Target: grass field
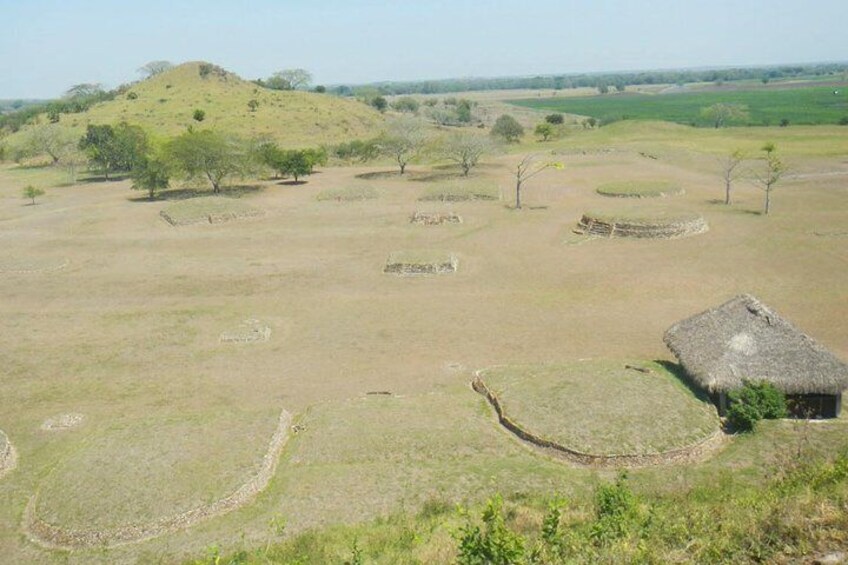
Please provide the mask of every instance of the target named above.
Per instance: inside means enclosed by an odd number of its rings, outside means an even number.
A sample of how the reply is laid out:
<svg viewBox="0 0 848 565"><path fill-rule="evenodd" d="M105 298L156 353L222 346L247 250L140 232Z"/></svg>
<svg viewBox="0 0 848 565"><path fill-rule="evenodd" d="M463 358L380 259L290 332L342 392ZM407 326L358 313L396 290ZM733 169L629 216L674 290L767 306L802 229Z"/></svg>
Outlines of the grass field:
<svg viewBox="0 0 848 565"><path fill-rule="evenodd" d="M125 180L61 186L67 179L53 170L0 166L0 262L69 260L61 270L0 275L0 427L18 451L18 467L0 480L0 558L13 563L169 563L203 555L214 545L224 552L321 532L402 512L416 513L426 502L478 504L496 491L525 499L561 493L578 506L589 504L594 486L616 473L576 467L529 450L498 425L490 405L468 387L476 370L496 366L568 366L584 358L672 360L661 339L670 324L743 292L752 292L844 360L848 355L844 286L848 265L844 238L818 235L848 231L846 192L848 137L839 126L702 129L652 122L623 122L542 144L527 141L487 160L468 179L423 183L392 176L361 182L357 177L386 167L326 167L299 186L264 180L235 200L263 213L250 220L175 229L160 218L160 210L183 202L195 204L212 193L200 185L179 188L192 199L148 201ZM37 515L68 528L108 527L169 516L224 496L257 468L281 408L294 413L296 429L267 488L248 505L190 528L132 545L65 552L47 550L20 534L24 509L37 492ZM771 422L753 436L734 439L712 458L697 465L637 469L629 474L637 492L678 496L731 472L734 485L755 489L767 481L774 464L803 443L813 456L832 453L848 444L845 418L801 428L790 422ZM564 245L583 211L628 204L596 194L599 184L665 178L687 189L671 199L638 201L639 207L672 203L708 219L711 230L699 237L665 241L605 240L602 245ZM731 207L716 203L724 194L715 157L737 146L755 151L770 138L794 168L775 189L772 216L759 216L763 193L740 180ZM524 191L526 209L512 210L499 201L461 200L448 205L464 223L425 229L408 221L424 195L489 193L509 197L520 152L551 152L565 167L536 175ZM675 443L713 417L666 374L657 372L659 396L694 419L673 438L648 427L594 432L591 442ZM382 273L387 258L395 250L443 249L460 257L460 269L449 276L401 278ZM274 329L268 340L242 346L220 342L220 336L252 318ZM318 197L363 184L380 192L380 198L337 206ZM85 415L84 424L58 433L41 430L44 420L68 412ZM451 562L449 531L442 545L414 549L420 562ZM20 189L34 179L48 190L37 206L27 206ZM643 395L650 383L635 374L630 396ZM585 401L594 402L592 381L576 381ZM640 396L628 404L650 413L650 403ZM601 381L607 391L618 384L610 374ZM435 174L445 170L420 164L415 169ZM281 539L270 523L287 523Z"/></svg>
<svg viewBox="0 0 848 565"><path fill-rule="evenodd" d="M848 118L848 84L843 87L775 88L756 88L727 92L714 91L661 94L636 94L626 93L602 96L551 98L534 98L511 100L511 104L548 112L559 112L594 117L600 120L602 124L620 120L663 120L687 125L710 126L710 121L701 115L701 109L718 103L746 105L751 116L739 125L776 126L786 119L789 125L837 124L844 118Z"/></svg>

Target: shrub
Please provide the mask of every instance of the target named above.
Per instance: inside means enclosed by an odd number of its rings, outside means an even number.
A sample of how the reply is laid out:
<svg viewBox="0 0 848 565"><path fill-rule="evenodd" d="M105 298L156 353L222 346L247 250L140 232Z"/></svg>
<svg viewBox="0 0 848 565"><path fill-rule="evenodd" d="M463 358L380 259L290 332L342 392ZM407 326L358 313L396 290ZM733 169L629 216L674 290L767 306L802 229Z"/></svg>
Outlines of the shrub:
<svg viewBox="0 0 848 565"><path fill-rule="evenodd" d="M202 122L205 118L205 111L201 109L195 109L193 113L193 119L198 122Z"/></svg>
<svg viewBox="0 0 848 565"><path fill-rule="evenodd" d="M135 100L138 98L138 94L132 91L131 91L127 93L127 96L126 96L128 100Z"/></svg>
<svg viewBox="0 0 848 565"><path fill-rule="evenodd" d="M27 185L23 190L23 197L31 200L33 206L36 204L36 198L45 194L45 192L43 189L37 188L31 185Z"/></svg>
<svg viewBox="0 0 848 565"><path fill-rule="evenodd" d="M564 123L564 118L563 114L559 113L555 113L546 116L545 119L546 122L553 125L560 125Z"/></svg>
<svg viewBox="0 0 848 565"><path fill-rule="evenodd" d="M838 121L838 125L848 125L848 116L844 116Z"/></svg>
<svg viewBox="0 0 848 565"><path fill-rule="evenodd" d="M524 134L524 129L515 118L507 114L502 114L496 121L492 128L491 133L494 136L503 138L506 142L517 142L520 137Z"/></svg>
<svg viewBox="0 0 848 565"><path fill-rule="evenodd" d="M470 522L461 528L457 536L459 543L459 553L457 561L460 565L508 565L519 562L524 555L524 539L520 534L513 532L506 527L502 512L503 501L500 495L496 495L488 501L487 506L482 515L483 526L477 525Z"/></svg>
<svg viewBox="0 0 848 565"><path fill-rule="evenodd" d="M744 432L754 431L759 420L766 419L778 419L786 416L787 412L786 400L784 394L777 389L772 384L765 382L754 382L745 380L741 388L730 392L728 396L731 403L727 416L728 422L735 431Z"/></svg>
<svg viewBox="0 0 848 565"><path fill-rule="evenodd" d="M591 529L591 537L598 542L605 542L623 537L638 515L637 508L637 499L626 482L627 474L622 472L614 483L599 486L595 494L595 505L596 519Z"/></svg>

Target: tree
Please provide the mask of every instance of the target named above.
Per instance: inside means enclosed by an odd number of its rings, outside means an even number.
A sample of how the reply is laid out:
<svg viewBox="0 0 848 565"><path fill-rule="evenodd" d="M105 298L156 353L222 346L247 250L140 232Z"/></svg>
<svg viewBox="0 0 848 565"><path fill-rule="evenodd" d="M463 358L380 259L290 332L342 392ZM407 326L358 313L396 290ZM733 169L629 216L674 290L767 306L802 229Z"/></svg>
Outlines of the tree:
<svg viewBox="0 0 848 565"><path fill-rule="evenodd" d="M36 198L45 194L44 189L36 188L30 184L23 189L23 194L24 198L30 199L32 205L36 205Z"/></svg>
<svg viewBox="0 0 848 565"><path fill-rule="evenodd" d="M411 117L401 117L391 121L385 134L378 139L377 143L380 149L381 153L392 158L399 165L400 174L404 175L407 164L413 159L419 155L427 142L428 137L421 121Z"/></svg>
<svg viewBox="0 0 848 565"><path fill-rule="evenodd" d="M542 139L542 141L548 141L554 134L556 130L555 130L554 126L547 122L543 122L536 125L534 133Z"/></svg>
<svg viewBox="0 0 848 565"><path fill-rule="evenodd" d="M65 98L83 98L97 96L104 93L102 86L98 83L82 83L73 86L68 89L65 94Z"/></svg>
<svg viewBox="0 0 848 565"><path fill-rule="evenodd" d="M471 132L461 131L450 135L443 141L441 151L443 157L458 164L462 170L464 176L467 176L472 168L477 165L481 157L492 150L492 142L485 136Z"/></svg>
<svg viewBox="0 0 848 565"><path fill-rule="evenodd" d="M745 157L741 150L737 149L732 151L721 160L722 170L722 175L725 185L725 205L731 204L731 191L733 182L738 179L741 174L739 167L743 162Z"/></svg>
<svg viewBox="0 0 848 565"><path fill-rule="evenodd" d="M605 95L604 94L609 94L609 87L606 83L602 83L597 86L597 87L599 94Z"/></svg>
<svg viewBox="0 0 848 565"><path fill-rule="evenodd" d="M166 147L166 152L187 179L205 178L211 183L214 193L219 193L223 182L229 177L241 174L249 167L249 157L246 146L242 141L235 137L222 134L212 130L203 130L199 131L189 131L171 140Z"/></svg>
<svg viewBox="0 0 848 565"><path fill-rule="evenodd" d="M292 176L295 182L299 181L300 177L312 174L315 166L327 164L327 152L323 149L312 149L282 150L275 144L270 142L262 144L259 148L259 157L262 162L284 177Z"/></svg>
<svg viewBox="0 0 848 565"><path fill-rule="evenodd" d="M456 106L456 111L457 121L464 124L469 124L472 120L472 101L465 99L460 99Z"/></svg>
<svg viewBox="0 0 848 565"><path fill-rule="evenodd" d="M771 193L775 186L786 171L786 166L776 153L776 147L772 142L768 142L761 148L765 153L763 159L766 169L755 177L756 182L765 193L764 210L764 215L769 215L771 204Z"/></svg>
<svg viewBox="0 0 848 565"><path fill-rule="evenodd" d="M491 135L502 138L508 143L517 142L524 133L524 129L516 119L507 114L503 114L497 118L491 130Z"/></svg>
<svg viewBox="0 0 848 565"><path fill-rule="evenodd" d="M537 156L532 154L524 157L518 164L515 171L516 187L516 192L515 209L521 209L521 191L523 184L531 178L549 168L563 169L562 163L550 162L540 163L536 162Z"/></svg>
<svg viewBox="0 0 848 565"><path fill-rule="evenodd" d="M111 172L130 171L138 161L148 153L149 147L147 136L144 131L139 127L122 122L116 126L106 125L89 125L84 136L80 139L78 147L86 153L91 163L100 168L107 180Z"/></svg>
<svg viewBox="0 0 848 565"><path fill-rule="evenodd" d="M408 96L403 97L399 98L390 105L395 110L401 112L417 113L420 107L419 103L415 98Z"/></svg>
<svg viewBox="0 0 848 565"><path fill-rule="evenodd" d="M193 112L193 119L198 122L200 122L204 121L205 117L205 111L201 109L195 109Z"/></svg>
<svg viewBox="0 0 848 565"><path fill-rule="evenodd" d="M147 190L149 200L154 200L157 191L167 188L169 185L171 174L171 167L168 161L162 157L157 155L147 155L137 163L130 173L133 180L132 189L137 190Z"/></svg>
<svg viewBox="0 0 848 565"><path fill-rule="evenodd" d="M376 96L370 100L369 104L382 113L385 111L388 105L387 99L382 96Z"/></svg>
<svg viewBox="0 0 848 565"><path fill-rule="evenodd" d="M307 70L298 68L296 69L287 69L276 72L269 78L264 83L266 87L276 90L296 90L300 88L306 88L312 81L312 75Z"/></svg>
<svg viewBox="0 0 848 565"><path fill-rule="evenodd" d="M158 60L149 62L139 68L138 72L142 74L145 78L149 78L155 76L172 68L173 64L168 61L162 60Z"/></svg>
<svg viewBox="0 0 848 565"><path fill-rule="evenodd" d="M564 122L564 115L560 113L553 113L555 114L550 114L545 117L546 122L552 125L562 125Z"/></svg>
<svg viewBox="0 0 848 565"><path fill-rule="evenodd" d="M717 129L732 121L741 121L749 118L749 114L746 106L740 104L730 103L718 103L701 109L701 116L711 122L714 126Z"/></svg>
<svg viewBox="0 0 848 565"><path fill-rule="evenodd" d="M40 155L48 155L51 159L53 165L58 164L63 155L71 151L76 143L75 135L66 128L54 123L36 125L23 133L19 146L19 153L23 156L32 157Z"/></svg>
<svg viewBox="0 0 848 565"><path fill-rule="evenodd" d="M259 102L255 99L250 99L247 104L249 109L251 112L255 112L259 106Z"/></svg>

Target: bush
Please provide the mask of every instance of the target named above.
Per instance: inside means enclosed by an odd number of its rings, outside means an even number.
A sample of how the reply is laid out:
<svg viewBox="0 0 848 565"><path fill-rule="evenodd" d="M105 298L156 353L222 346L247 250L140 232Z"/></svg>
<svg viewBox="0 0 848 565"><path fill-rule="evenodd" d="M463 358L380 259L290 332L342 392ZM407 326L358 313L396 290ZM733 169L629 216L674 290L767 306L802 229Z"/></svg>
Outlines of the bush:
<svg viewBox="0 0 848 565"><path fill-rule="evenodd" d="M517 142L524 133L524 129L516 119L507 114L502 114L496 121L492 128L491 133L494 136L503 138L506 142Z"/></svg>
<svg viewBox="0 0 848 565"><path fill-rule="evenodd" d="M838 125L848 125L848 116L844 116L838 121Z"/></svg>
<svg viewBox="0 0 848 565"><path fill-rule="evenodd" d="M201 109L196 109L193 113L193 119L198 122L202 122L205 118L205 111Z"/></svg>
<svg viewBox="0 0 848 565"><path fill-rule="evenodd" d="M591 537L597 542L605 542L623 537L629 528L638 516L637 499L626 482L627 474L621 473L615 483L600 485L595 494L595 505L596 519L591 529Z"/></svg>
<svg viewBox="0 0 848 565"><path fill-rule="evenodd" d="M545 119L546 122L553 125L560 125L564 123L564 118L563 114L559 113L555 113L546 116Z"/></svg>
<svg viewBox="0 0 848 565"><path fill-rule="evenodd" d="M507 565L519 563L524 554L524 539L520 534L513 532L506 527L502 512L503 501L499 494L488 501L487 506L482 515L483 527L470 522L461 528L457 536L459 543L459 553L457 561L460 565Z"/></svg>
<svg viewBox="0 0 848 565"><path fill-rule="evenodd" d="M131 91L127 93L127 96L126 96L128 100L135 100L138 98L138 94L132 91Z"/></svg>
<svg viewBox="0 0 848 565"><path fill-rule="evenodd" d="M734 431L745 432L754 431L759 420L766 419L778 419L786 416L787 412L786 400L784 394L777 389L772 384L765 382L754 382L745 380L741 388L730 392L728 396L731 404L727 414L728 421Z"/></svg>

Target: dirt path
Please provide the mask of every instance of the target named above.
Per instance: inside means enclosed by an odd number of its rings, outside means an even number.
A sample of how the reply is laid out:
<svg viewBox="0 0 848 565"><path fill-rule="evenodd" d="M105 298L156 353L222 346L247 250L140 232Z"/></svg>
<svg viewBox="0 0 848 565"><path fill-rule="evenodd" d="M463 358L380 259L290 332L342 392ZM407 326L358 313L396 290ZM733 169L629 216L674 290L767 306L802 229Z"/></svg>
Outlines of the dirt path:
<svg viewBox="0 0 848 565"><path fill-rule="evenodd" d="M481 371L477 371L471 385L474 390L484 396L495 410L500 424L524 443L535 449L577 465L598 468L635 468L659 465L690 463L701 461L711 456L724 445L726 436L721 430L691 445L659 453L602 455L586 453L569 448L531 433L519 425L507 415L500 400L481 378Z"/></svg>
<svg viewBox="0 0 848 565"><path fill-rule="evenodd" d="M108 530L70 530L43 521L37 515L38 493L32 496L25 510L23 520L23 528L28 538L33 542L43 547L51 549L69 550L96 547L112 547L140 542L166 534L188 528L202 521L228 513L246 504L266 488L275 472L283 448L288 439L293 416L285 410L281 410L277 427L271 439L259 470L256 474L231 494L214 502L173 516L165 517L151 523L130 525Z"/></svg>

